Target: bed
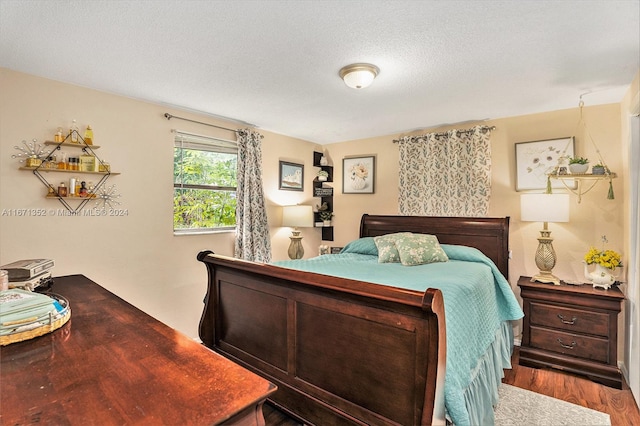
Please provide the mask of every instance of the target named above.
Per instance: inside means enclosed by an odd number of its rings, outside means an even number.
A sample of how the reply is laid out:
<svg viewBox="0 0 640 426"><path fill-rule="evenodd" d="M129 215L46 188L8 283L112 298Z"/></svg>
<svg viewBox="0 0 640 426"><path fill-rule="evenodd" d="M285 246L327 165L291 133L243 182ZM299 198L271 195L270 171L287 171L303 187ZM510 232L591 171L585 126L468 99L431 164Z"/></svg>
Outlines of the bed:
<svg viewBox="0 0 640 426"><path fill-rule="evenodd" d="M490 422L503 368L509 367L512 339L510 321L521 317L522 313L507 282L509 218L460 218L362 215L359 238L346 246L342 254L321 256L314 259L261 264L231 258L204 251L197 255L208 269L208 288L199 330L200 337L206 346L277 384L279 389L269 400L279 408L308 424L402 424L444 424L448 418L458 425ZM374 237L401 232L435 235L450 259L430 269L444 268L435 282L421 282L434 274L421 272L427 265L412 267L391 263L390 283L377 271L378 263L372 244ZM472 320L475 311L481 314L474 287L491 289L498 318ZM467 282L488 274L496 282L466 287ZM488 328L489 339L480 345L469 343L481 334L476 328ZM459 335L452 325L456 316L467 334ZM466 377L451 376L462 362ZM451 288L465 288L461 295L451 296ZM468 256L483 258L482 262L468 262ZM408 286L399 278L409 276ZM461 285L452 285L452 280L462 281Z"/></svg>

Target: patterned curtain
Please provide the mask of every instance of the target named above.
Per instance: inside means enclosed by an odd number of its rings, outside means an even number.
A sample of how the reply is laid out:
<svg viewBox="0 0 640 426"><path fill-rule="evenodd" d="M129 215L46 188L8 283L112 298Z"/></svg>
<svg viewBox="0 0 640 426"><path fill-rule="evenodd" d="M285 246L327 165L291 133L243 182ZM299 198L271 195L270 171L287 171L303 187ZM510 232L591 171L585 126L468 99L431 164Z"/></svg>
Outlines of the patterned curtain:
<svg viewBox="0 0 640 426"><path fill-rule="evenodd" d="M420 136L404 137L399 140L400 167L399 212L403 215L448 216L480 217L487 216L491 189L491 167L490 128L483 126L477 126L468 130L454 130L444 133L432 133Z"/></svg>
<svg viewBox="0 0 640 426"><path fill-rule="evenodd" d="M238 165L237 188L235 257L247 260L266 263L271 261L271 247L262 180L262 164L261 143L262 135L250 129L236 130L238 145Z"/></svg>

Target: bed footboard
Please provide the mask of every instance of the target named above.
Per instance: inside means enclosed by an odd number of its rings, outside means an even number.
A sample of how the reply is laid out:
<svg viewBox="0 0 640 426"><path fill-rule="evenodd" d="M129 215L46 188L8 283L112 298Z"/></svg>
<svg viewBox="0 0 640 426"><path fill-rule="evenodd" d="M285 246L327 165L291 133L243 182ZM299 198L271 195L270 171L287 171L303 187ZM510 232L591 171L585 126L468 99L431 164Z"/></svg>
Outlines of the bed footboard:
<svg viewBox="0 0 640 426"><path fill-rule="evenodd" d="M444 384L446 344L442 295L439 290L430 289L423 293L397 289L364 282L293 270L229 258L204 251L197 258L206 265L208 272L208 289L199 330L200 338L208 347L277 384L279 390L269 399L278 406L309 424L444 424Z"/></svg>

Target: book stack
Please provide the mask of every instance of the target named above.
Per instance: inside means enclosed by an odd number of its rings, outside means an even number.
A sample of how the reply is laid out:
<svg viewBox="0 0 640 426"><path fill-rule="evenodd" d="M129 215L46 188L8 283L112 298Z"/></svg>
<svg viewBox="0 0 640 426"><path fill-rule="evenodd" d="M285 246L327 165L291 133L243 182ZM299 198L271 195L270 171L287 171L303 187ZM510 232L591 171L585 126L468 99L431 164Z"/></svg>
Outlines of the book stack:
<svg viewBox="0 0 640 426"><path fill-rule="evenodd" d="M6 265L0 266L0 270L4 270L8 271L9 283L8 288L21 288L27 290L33 290L40 286L45 286L51 284L53 280L51 271L55 264L54 260L46 259L27 259L17 261Z"/></svg>

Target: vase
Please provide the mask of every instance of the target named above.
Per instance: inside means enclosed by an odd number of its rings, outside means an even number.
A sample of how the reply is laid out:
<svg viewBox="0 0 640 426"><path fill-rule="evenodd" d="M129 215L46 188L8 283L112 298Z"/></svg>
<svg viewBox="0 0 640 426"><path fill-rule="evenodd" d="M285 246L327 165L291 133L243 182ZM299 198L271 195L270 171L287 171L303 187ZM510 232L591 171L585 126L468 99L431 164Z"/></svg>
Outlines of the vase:
<svg viewBox="0 0 640 426"><path fill-rule="evenodd" d="M351 185L352 189L356 190L360 190L364 188L365 186L365 179L357 176L353 178Z"/></svg>
<svg viewBox="0 0 640 426"><path fill-rule="evenodd" d="M588 281L592 282L594 288L600 287L606 290L610 288L616 281L617 276L613 274L612 270L598 264L595 264L595 268L593 272L590 272L586 263L584 265L584 271L585 277Z"/></svg>
<svg viewBox="0 0 640 426"><path fill-rule="evenodd" d="M569 164L569 169L572 174L583 174L587 172L589 165L587 164L579 164L575 163L573 164Z"/></svg>

